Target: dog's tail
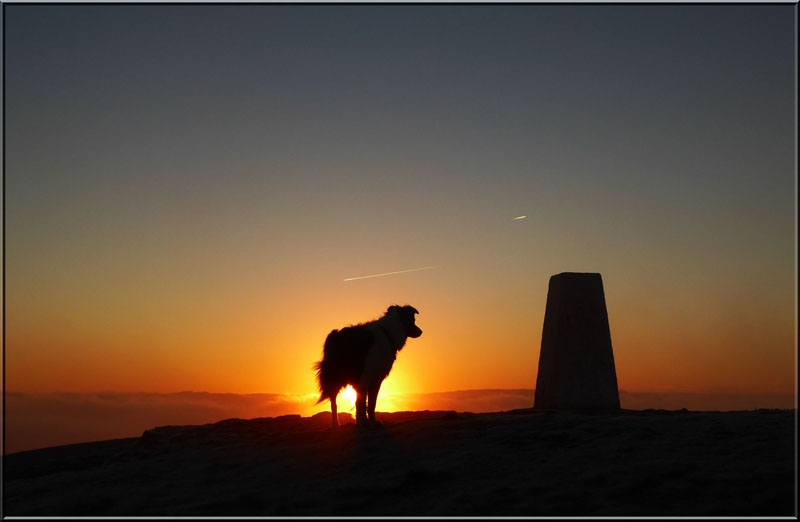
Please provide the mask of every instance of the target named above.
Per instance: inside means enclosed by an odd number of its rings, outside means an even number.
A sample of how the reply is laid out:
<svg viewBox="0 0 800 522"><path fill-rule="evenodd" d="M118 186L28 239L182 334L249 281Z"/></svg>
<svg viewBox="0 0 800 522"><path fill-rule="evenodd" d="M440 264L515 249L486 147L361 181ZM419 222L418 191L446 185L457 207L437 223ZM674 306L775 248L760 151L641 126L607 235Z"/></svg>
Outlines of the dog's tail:
<svg viewBox="0 0 800 522"><path fill-rule="evenodd" d="M333 366L335 356L330 353L333 351L332 347L336 342L336 338L339 331L334 330L330 332L325 341L323 351L323 359L314 364L313 368L316 370L316 377L320 393L320 397L316 403L318 404L334 396L338 393L338 389L335 390L336 384L334 381L336 378Z"/></svg>
<svg viewBox="0 0 800 522"><path fill-rule="evenodd" d="M326 372L323 371L324 365L324 359L314 364L313 368L316 370L316 377L319 389L321 394L320 397L315 404L319 404L325 400L330 398L328 393L326 392L326 388L323 384Z"/></svg>

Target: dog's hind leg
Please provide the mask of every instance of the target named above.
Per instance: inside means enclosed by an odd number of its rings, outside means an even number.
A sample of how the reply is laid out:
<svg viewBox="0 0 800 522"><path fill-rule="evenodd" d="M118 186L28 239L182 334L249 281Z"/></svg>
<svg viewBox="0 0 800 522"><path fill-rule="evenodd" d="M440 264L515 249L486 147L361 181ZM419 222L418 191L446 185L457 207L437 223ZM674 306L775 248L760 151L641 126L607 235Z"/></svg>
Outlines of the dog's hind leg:
<svg viewBox="0 0 800 522"><path fill-rule="evenodd" d="M336 395L330 398L331 410L332 415L331 422L333 428L338 427L338 415L337 410Z"/></svg>
<svg viewBox="0 0 800 522"><path fill-rule="evenodd" d="M375 416L375 412L378 394L382 383L382 381L379 381L375 384L371 385L368 389L368 403L367 414L370 422L374 424L379 424Z"/></svg>
<svg viewBox="0 0 800 522"><path fill-rule="evenodd" d="M366 390L362 388L357 390L356 407L356 425L362 425L366 423L366 399L367 397Z"/></svg>

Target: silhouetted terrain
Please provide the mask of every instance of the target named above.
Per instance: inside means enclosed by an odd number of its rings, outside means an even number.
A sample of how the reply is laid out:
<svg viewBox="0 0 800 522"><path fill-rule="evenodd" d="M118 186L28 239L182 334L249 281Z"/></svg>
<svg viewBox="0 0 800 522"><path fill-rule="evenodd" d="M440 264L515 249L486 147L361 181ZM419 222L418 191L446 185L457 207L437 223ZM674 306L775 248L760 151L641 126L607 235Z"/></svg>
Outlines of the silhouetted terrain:
<svg viewBox="0 0 800 522"><path fill-rule="evenodd" d="M377 413L383 427L360 430L348 423L331 432L327 412L308 418L292 416L246 420L233 419L202 426L169 426L146 431L142 437L56 447L5 456L5 515L308 515L312 516L339 515L609 515L794 515L795 410L765 410L730 412L704 412L649 410L599 414L522 410L500 413L411 412ZM347 414L339 414L342 421L352 421Z"/></svg>

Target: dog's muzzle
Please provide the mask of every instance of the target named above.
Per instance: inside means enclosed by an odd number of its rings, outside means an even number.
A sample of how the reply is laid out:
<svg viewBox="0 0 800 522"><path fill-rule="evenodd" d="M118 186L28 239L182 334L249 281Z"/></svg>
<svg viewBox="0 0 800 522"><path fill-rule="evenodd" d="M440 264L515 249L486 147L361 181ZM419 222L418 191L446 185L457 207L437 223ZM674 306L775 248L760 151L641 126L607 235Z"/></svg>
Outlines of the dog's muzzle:
<svg viewBox="0 0 800 522"><path fill-rule="evenodd" d="M422 330L419 328L415 326L413 331L409 334L409 337L413 338L417 338L421 336L422 334Z"/></svg>

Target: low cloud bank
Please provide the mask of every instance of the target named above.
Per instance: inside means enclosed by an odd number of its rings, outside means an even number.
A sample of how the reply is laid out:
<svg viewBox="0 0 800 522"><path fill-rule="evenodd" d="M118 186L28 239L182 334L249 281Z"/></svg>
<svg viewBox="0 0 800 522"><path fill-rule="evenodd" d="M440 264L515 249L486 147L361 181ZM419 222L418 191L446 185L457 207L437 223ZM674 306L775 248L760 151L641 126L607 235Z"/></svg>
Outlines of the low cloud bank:
<svg viewBox="0 0 800 522"><path fill-rule="evenodd" d="M394 411L403 410L413 411L428 410L451 410L463 412L467 411L477 413L499 411L505 411L514 409L529 408L533 406L534 394L534 389L484 389L482 390L466 390L421 394L389 394L386 399L390 402ZM384 398L379 398L378 405L380 410L381 402Z"/></svg>
<svg viewBox="0 0 800 522"><path fill-rule="evenodd" d="M328 409L328 403L316 404L317 394L223 394L199 392L181 392L166 394L134 393L108 393L86 394L62 393L40 394L6 393L5 430L5 451L9 453L58 445L139 436L146 430L157 426L207 424L230 418L252 418L296 414L308 416ZM479 412L502 411L532 407L534 398L534 389L490 389L421 394L387 394L380 397L378 410L395 411L447 410ZM792 409L796 404L794 395L724 395L677 393L663 394L620 391L621 404L624 409L680 409L718 411L769 408Z"/></svg>
<svg viewBox="0 0 800 522"><path fill-rule="evenodd" d="M92 394L58 393L38 394L6 393L6 434L5 449L7 453L64 444L140 436L145 430L164 425L187 425L211 423L230 418L245 418L268 417L299 413L307 415L316 400L314 396L271 394L222 394L199 392L182 392L166 394L144 393L104 393Z"/></svg>
<svg viewBox="0 0 800 522"><path fill-rule="evenodd" d="M684 408L694 411L729 411L763 409L796 409L796 397L792 394L758 394L754 395L732 394L673 393L628 392L620 389L621 408L634 410L651 409L677 410Z"/></svg>

